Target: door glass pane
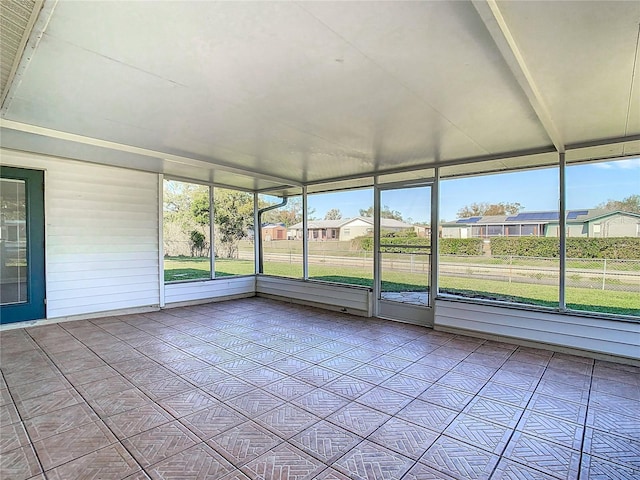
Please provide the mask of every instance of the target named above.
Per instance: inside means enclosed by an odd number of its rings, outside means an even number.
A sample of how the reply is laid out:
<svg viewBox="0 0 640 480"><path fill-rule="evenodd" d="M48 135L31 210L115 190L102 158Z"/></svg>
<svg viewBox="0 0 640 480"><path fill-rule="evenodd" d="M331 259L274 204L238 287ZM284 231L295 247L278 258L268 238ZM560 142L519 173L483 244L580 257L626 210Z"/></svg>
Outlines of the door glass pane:
<svg viewBox="0 0 640 480"><path fill-rule="evenodd" d="M430 247L430 229L431 195L430 186L384 190L380 192L381 205L380 222L380 253L381 299L424 306L429 306L429 279L431 252Z"/></svg>
<svg viewBox="0 0 640 480"><path fill-rule="evenodd" d="M11 304L28 302L27 278L27 242L25 180L1 179L0 184L0 304Z"/></svg>

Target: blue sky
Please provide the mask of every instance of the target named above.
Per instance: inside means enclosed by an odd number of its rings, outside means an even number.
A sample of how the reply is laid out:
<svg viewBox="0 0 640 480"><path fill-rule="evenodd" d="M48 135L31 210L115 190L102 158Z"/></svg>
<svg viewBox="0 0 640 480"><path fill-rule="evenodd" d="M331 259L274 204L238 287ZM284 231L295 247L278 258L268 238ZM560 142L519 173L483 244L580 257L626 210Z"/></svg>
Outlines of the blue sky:
<svg viewBox="0 0 640 480"><path fill-rule="evenodd" d="M523 207L522 211L558 210L558 169L542 169L441 181L441 219L449 221L454 220L459 209L474 202L478 203L519 202ZM567 168L567 209L589 209L610 199L618 200L636 194L640 194L640 158L571 166ZM339 208L343 218L357 216L360 209L365 209L373 204L373 189L368 189L309 196L309 207L315 209L313 217L322 218L330 208ZM425 188L415 188L397 192L383 191L382 204L401 212L405 218L410 218L415 222L429 223L429 204Z"/></svg>

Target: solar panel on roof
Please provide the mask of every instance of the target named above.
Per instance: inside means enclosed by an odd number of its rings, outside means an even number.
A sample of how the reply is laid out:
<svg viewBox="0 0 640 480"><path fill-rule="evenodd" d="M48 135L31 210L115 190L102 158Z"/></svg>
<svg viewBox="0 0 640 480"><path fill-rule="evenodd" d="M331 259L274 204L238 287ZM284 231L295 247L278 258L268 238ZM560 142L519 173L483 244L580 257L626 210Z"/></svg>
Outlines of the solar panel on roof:
<svg viewBox="0 0 640 480"><path fill-rule="evenodd" d="M469 217L471 218L461 219L457 220L456 223L475 223L483 217Z"/></svg>
<svg viewBox="0 0 640 480"><path fill-rule="evenodd" d="M558 212L528 212L524 213L520 213L514 217L508 217L507 220L514 221L531 221L558 220L559 216Z"/></svg>
<svg viewBox="0 0 640 480"><path fill-rule="evenodd" d="M569 211L567 215L567 219L570 220L577 219L578 216L588 215L588 210L578 210L576 211Z"/></svg>

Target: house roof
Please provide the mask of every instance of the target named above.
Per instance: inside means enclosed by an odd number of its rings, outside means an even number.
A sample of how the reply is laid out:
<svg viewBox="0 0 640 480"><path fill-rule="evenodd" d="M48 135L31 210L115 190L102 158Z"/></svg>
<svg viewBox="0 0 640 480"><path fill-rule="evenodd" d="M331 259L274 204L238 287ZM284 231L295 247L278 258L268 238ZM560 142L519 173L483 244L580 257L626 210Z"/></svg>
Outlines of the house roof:
<svg viewBox="0 0 640 480"><path fill-rule="evenodd" d="M373 217L364 217L358 216L354 217L336 220L313 220L308 222L308 229L315 229L341 228L356 220L360 220L372 225L373 225ZM381 218L381 228L413 228L413 225L405 222L394 219ZM298 230L302 229L302 221L289 227L291 229Z"/></svg>
<svg viewBox="0 0 640 480"><path fill-rule="evenodd" d="M483 224L485 225L508 224L542 224L557 223L559 220L559 211L538 211L536 212L523 212L513 215L507 215L477 216L458 219L455 221L442 223L445 226L463 226ZM603 217L618 214L634 216L640 218L640 214L615 210L599 209L585 209L581 210L568 210L566 219L567 223L582 223Z"/></svg>

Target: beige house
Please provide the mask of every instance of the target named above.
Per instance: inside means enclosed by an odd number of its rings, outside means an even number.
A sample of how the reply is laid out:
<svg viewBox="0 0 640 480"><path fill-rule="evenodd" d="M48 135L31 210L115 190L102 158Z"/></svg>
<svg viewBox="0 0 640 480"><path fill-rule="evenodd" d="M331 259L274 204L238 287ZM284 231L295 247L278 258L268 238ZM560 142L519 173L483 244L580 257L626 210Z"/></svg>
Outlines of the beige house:
<svg viewBox="0 0 640 480"><path fill-rule="evenodd" d="M308 239L314 241L324 241L333 240L348 241L354 238L367 235L373 233L373 218L369 217L356 217L347 219L333 220L316 220L308 222ZM393 219L381 218L381 230L386 231L398 232L405 230L415 230L414 225ZM302 221L288 228L288 238L299 239L303 239L303 228ZM427 227L421 226L418 234L422 236L421 233L425 231Z"/></svg>

